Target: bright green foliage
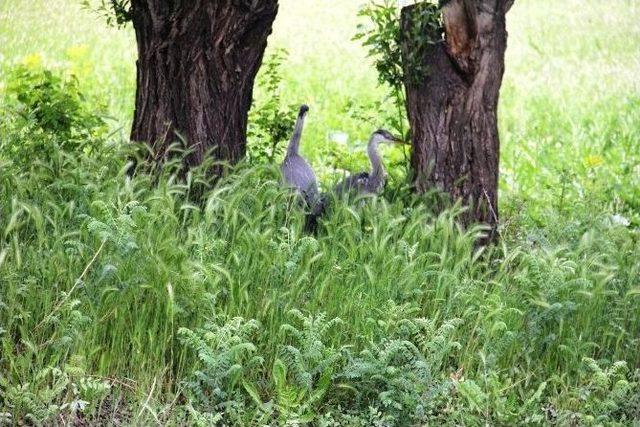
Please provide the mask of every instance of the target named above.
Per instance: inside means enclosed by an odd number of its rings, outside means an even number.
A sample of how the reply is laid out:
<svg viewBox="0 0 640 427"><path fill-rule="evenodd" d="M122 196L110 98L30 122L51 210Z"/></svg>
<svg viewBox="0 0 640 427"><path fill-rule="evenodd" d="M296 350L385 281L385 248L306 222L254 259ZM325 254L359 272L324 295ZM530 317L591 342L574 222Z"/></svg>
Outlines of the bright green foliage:
<svg viewBox="0 0 640 427"><path fill-rule="evenodd" d="M14 162L16 166L23 169L31 167L35 160L53 158L59 152L75 152L82 151L90 153L93 149L91 141L99 136L104 136L107 128L98 110L87 101L79 90L77 80L73 75L67 76L38 67L19 66L8 76L6 91L8 97L6 106L1 116L0 134L5 136L0 141L0 148L6 160ZM11 135L12 139L8 140L7 135Z"/></svg>
<svg viewBox="0 0 640 427"><path fill-rule="evenodd" d="M374 59L374 64L379 76L379 83L389 85L393 91L401 92L405 83L419 83L428 71L423 64L424 50L442 39L442 31L441 15L439 7L430 1L416 2L415 6L411 11L410 21L413 23L409 32L404 32L401 28L401 11L398 7L398 0L370 0L360 11L359 16L368 20L368 24L360 24L355 39L361 40L363 45L368 51L368 55ZM414 48L409 55L402 55L402 43L408 41Z"/></svg>
<svg viewBox="0 0 640 427"><path fill-rule="evenodd" d="M45 132L57 134L64 138L74 137L78 139L86 139L89 135L83 133L103 124L100 118L89 112L84 107L85 101L77 86L77 82L74 77L64 78L44 69L34 69L22 66L17 68L9 79L7 90L8 96L15 96L17 101L16 110L16 116L24 121L21 126L32 123Z"/></svg>
<svg viewBox="0 0 640 427"><path fill-rule="evenodd" d="M297 105L285 106L282 97L282 67L288 56L287 50L278 49L264 60L257 83L266 93L266 98L257 103L255 101L250 112L248 131L248 137L253 142L248 148L248 162L255 164L267 162L271 163L282 156L291 133L297 114Z"/></svg>

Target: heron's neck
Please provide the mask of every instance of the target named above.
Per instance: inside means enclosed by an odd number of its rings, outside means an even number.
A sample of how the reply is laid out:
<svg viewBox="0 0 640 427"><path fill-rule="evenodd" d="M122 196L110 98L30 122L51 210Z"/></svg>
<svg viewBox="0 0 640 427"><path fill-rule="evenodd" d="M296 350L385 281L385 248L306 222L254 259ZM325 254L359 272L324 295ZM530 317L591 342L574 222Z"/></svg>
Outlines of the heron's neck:
<svg viewBox="0 0 640 427"><path fill-rule="evenodd" d="M287 150L287 154L291 155L292 154L298 154L301 137L304 125L304 121L305 119L304 115L299 115L296 121L294 131Z"/></svg>
<svg viewBox="0 0 640 427"><path fill-rule="evenodd" d="M378 148L379 142L376 138L372 138L369 142L368 147L368 155L370 159L372 168L371 175L373 177L384 177L385 173L385 170L378 152Z"/></svg>

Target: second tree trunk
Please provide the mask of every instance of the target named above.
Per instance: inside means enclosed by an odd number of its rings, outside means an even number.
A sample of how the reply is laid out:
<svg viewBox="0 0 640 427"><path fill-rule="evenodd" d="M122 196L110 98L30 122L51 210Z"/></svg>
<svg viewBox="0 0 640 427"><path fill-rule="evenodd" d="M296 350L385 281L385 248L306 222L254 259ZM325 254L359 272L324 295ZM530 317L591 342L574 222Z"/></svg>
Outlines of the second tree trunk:
<svg viewBox="0 0 640 427"><path fill-rule="evenodd" d="M495 238L498 221L499 140L497 122L497 108L500 88L504 71L504 59L507 35L505 25L505 15L512 2L507 0L450 0L443 8L445 39L430 45L420 53L425 76L416 82L413 78L406 77L407 108L413 139L412 166L414 173L414 186L419 193L435 188L448 193L453 200L460 200L470 208L462 218L466 224L477 222L487 224L490 228L489 240ZM405 7L402 12L403 54L406 58L420 50L407 34L412 34L415 25L413 9L418 6ZM441 36L435 32L422 35L433 39ZM406 76L414 71L405 69Z"/></svg>

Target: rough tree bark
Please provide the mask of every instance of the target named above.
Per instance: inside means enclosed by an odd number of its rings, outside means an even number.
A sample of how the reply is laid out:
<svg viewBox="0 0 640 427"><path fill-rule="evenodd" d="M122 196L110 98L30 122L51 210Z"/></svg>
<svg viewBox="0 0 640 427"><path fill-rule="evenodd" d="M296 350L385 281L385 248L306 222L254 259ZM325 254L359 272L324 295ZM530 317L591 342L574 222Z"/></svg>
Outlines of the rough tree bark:
<svg viewBox="0 0 640 427"><path fill-rule="evenodd" d="M461 200L470 208L462 218L466 225L476 221L490 226L489 241L497 238L498 207L499 140L497 122L498 97L504 71L504 57L507 39L505 16L514 0L450 0L443 5L444 39L424 49L421 61L426 71L425 76L417 81L409 77L412 70L405 69L406 80L407 108L413 138L412 166L414 173L414 186L419 193L434 188L447 192L453 200ZM414 24L412 10L416 4L402 9L402 27L404 35L410 34ZM403 56L415 54L416 47L410 36L403 36ZM434 39L442 34L424 34Z"/></svg>
<svg viewBox="0 0 640 427"><path fill-rule="evenodd" d="M192 152L186 159L186 168L202 163L208 150L212 149L216 160L235 163L245 155L247 118L251 103L254 80L260 65L278 8L278 0L132 0L131 17L136 35L138 48L136 101L131 140L148 143L153 149L149 161L161 162L166 158L169 144L183 139ZM222 167L216 165L215 174L221 173Z"/></svg>

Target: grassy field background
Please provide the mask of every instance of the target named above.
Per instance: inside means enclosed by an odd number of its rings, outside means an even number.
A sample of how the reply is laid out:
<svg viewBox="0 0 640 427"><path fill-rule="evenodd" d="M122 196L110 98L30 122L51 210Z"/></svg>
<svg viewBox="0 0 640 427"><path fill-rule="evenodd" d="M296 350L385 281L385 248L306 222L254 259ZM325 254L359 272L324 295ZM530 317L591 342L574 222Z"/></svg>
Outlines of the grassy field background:
<svg viewBox="0 0 640 427"><path fill-rule="evenodd" d="M509 46L500 106L502 243L478 255L472 252L475 229L464 232L455 227L455 209L438 216L409 196L375 201L363 207L337 205L317 237L301 232L302 217L278 186L277 172L269 166L245 167L207 195L204 207L194 206L189 197L193 180L183 184L166 175L153 188L149 177L125 178L123 143L129 131L135 86L135 42L132 29L109 29L102 18L69 0L3 0L0 4L0 95L4 109L0 152L0 423L106 422L132 424L220 424L403 425L637 425L640 421L640 116L640 1L518 0L508 16ZM266 57L281 47L290 52L283 68L282 100L288 104L309 103L311 111L302 149L327 186L347 166L367 167L362 144L372 130L388 124L347 114L354 104L376 118L371 105L387 96L361 46L354 40L360 1L283 0ZM93 137L98 150L65 151L63 138L33 130L12 116L11 71L21 64L33 69L44 67L76 75L90 111L107 111L109 132ZM348 135L341 152L351 160L336 165L330 158L336 131ZM55 151L25 148L26 163L9 148L43 142ZM256 99L265 99L264 88L257 87Z"/></svg>

